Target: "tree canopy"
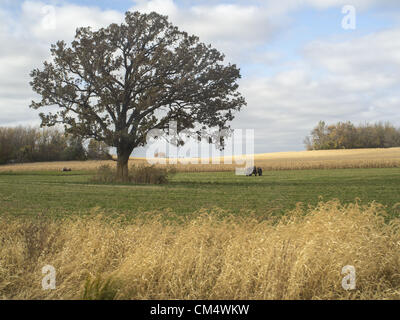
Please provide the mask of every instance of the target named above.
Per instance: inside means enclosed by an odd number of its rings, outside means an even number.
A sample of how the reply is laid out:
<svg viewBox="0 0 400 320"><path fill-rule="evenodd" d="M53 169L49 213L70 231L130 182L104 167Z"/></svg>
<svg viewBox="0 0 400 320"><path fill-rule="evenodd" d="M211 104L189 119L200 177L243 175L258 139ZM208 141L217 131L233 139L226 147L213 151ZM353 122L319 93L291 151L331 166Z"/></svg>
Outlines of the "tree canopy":
<svg viewBox="0 0 400 320"><path fill-rule="evenodd" d="M77 29L75 39L69 46L62 40L51 46L52 60L44 62L43 69L36 69L31 72L33 90L41 96L41 101L32 101L31 107L35 109L46 107L53 107L40 114L43 126L52 126L60 123L64 124L66 132L83 138L93 138L117 149L118 161L118 174L122 179L127 176L128 169L127 162L134 148L145 145L147 132L153 129L168 130L168 125L171 120L177 121L178 130L214 127L221 129L229 129L228 123L234 118L234 113L247 103L239 92L237 81L240 77L240 70L233 64L224 64L224 55L212 47L201 42L197 36L189 35L171 24L166 17L153 12L149 14L142 14L138 12L126 12L124 24L113 24L95 31L88 27Z"/></svg>

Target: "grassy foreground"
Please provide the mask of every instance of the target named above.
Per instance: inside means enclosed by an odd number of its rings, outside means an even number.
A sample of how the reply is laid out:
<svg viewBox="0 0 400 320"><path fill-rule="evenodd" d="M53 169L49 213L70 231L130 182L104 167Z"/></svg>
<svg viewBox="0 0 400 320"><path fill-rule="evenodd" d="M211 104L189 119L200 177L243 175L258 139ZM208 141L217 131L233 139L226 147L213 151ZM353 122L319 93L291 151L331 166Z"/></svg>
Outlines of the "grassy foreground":
<svg viewBox="0 0 400 320"><path fill-rule="evenodd" d="M107 219L95 212L92 217L78 217L59 220L36 220L0 216L0 297L4 299L241 299L373 299L400 298L400 244L399 219L392 219L389 225L384 222L385 211L380 205L374 204L363 207L357 204L343 206L336 202L321 203L314 209L297 208L278 221L266 220L262 222L246 217L227 217L221 220L219 211L199 212L196 218L179 224L162 222L155 217L144 222L140 219L128 221ZM56 269L56 290L42 290L42 267L50 264ZM348 265L354 266L356 271L356 289L351 291L343 290L341 269Z"/></svg>
<svg viewBox="0 0 400 320"><path fill-rule="evenodd" d="M400 175L400 168L387 168L385 169L348 169L326 170L266 171L262 177L235 176L233 172L223 172L179 173L171 177L170 183L166 185L114 185L94 184L89 181L93 172L26 172L0 173L0 214L24 215L33 216L63 217L73 214L88 215L94 207L108 215L117 216L123 214L129 217L140 215L150 216L158 212L164 214L169 211L182 216L194 216L193 212L203 209L210 210L217 207L236 215L247 215L252 211L261 218L273 215L280 215L295 208L298 202L315 206L321 199L325 201L338 199L344 203L353 203L357 197L364 203L376 201L386 206L389 214L396 217L399 213Z"/></svg>
<svg viewBox="0 0 400 320"><path fill-rule="evenodd" d="M95 166L63 173L58 170L59 162L47 167L43 164L12 166L12 170L0 167L0 299L375 299L400 298L400 169L397 165L379 168L385 159L355 159L331 160L337 165L344 160L348 169L324 170L293 170L314 167L321 161L323 169L333 168L329 159L300 161L304 167L292 166L287 170L265 170L262 177L235 176L232 171L218 172L185 172L181 170L165 185L129 185L97 184L90 182ZM349 265L356 269L356 289L348 292L342 288L342 268ZM56 290L42 290L42 267L52 265L56 271Z"/></svg>

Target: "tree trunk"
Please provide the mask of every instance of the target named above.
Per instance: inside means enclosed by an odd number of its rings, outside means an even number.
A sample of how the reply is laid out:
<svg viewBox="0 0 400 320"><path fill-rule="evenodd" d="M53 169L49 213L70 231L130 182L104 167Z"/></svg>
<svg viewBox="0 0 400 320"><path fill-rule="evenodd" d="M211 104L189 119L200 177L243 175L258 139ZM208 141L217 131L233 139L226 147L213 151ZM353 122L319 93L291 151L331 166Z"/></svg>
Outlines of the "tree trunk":
<svg viewBox="0 0 400 320"><path fill-rule="evenodd" d="M118 180L123 182L127 182L129 179L128 161L132 151L126 150L122 150L124 151L117 150L117 157L118 155L117 164L117 178Z"/></svg>

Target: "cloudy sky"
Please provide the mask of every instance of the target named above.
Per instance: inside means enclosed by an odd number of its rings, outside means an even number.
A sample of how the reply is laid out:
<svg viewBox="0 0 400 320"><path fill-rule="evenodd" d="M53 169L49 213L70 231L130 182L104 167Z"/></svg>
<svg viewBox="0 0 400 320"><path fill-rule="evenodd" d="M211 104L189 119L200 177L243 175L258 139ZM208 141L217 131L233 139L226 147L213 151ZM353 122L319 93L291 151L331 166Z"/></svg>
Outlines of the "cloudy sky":
<svg viewBox="0 0 400 320"><path fill-rule="evenodd" d="M171 21L185 31L198 35L203 42L209 43L226 54L227 61L237 64L241 69L240 89L248 103L232 124L233 128L255 129L255 152L295 151L304 149L303 140L320 119L329 123L349 120L355 123L366 122L389 121L400 127L400 2L396 0L274 0L253 1L229 0L222 1L160 0L100 0L30 1L0 0L0 126L33 125L39 124L37 112L28 108L30 102L35 96L29 86L29 72L49 57L50 44L60 40L71 41L78 26L102 27L114 22L122 22L125 10L155 11L169 16ZM344 5L352 5L356 11L355 29L344 28L342 23L347 14L342 12Z"/></svg>

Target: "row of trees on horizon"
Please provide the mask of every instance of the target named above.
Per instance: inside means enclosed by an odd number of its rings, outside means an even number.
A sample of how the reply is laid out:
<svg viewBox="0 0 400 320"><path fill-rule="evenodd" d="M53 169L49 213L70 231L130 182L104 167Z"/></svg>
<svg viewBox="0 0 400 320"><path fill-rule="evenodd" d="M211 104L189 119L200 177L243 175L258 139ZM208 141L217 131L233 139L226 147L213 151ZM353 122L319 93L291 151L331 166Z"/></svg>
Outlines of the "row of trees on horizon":
<svg viewBox="0 0 400 320"><path fill-rule="evenodd" d="M70 161L74 160L78 161L87 160L101 160L112 159L109 150L110 148L103 142L99 142L93 139L85 141L81 138L65 134L62 130L55 128L44 128L44 129L20 126L15 128L5 127L0 127L0 164L53 161Z"/></svg>
<svg viewBox="0 0 400 320"><path fill-rule="evenodd" d="M397 128L388 122L382 123L368 124L370 123L361 124L357 126L350 122L339 122L328 126L324 121L320 121L316 127L312 130L311 135L306 138L304 142L308 151L309 150L349 149L370 148L383 148L400 147L400 128Z"/></svg>
<svg viewBox="0 0 400 320"><path fill-rule="evenodd" d="M66 134L61 130L53 127L40 129L40 128L18 126L13 128L9 127L0 127L0 164L53 161L63 161L104 160L112 159L110 152L110 147L103 142L99 142L93 139L87 140L86 141L81 138ZM350 122L339 122L335 124L328 125L321 120L304 142L308 151L309 150L352 149L367 148L381 148L400 147L400 129L389 123L362 124L357 126Z"/></svg>

